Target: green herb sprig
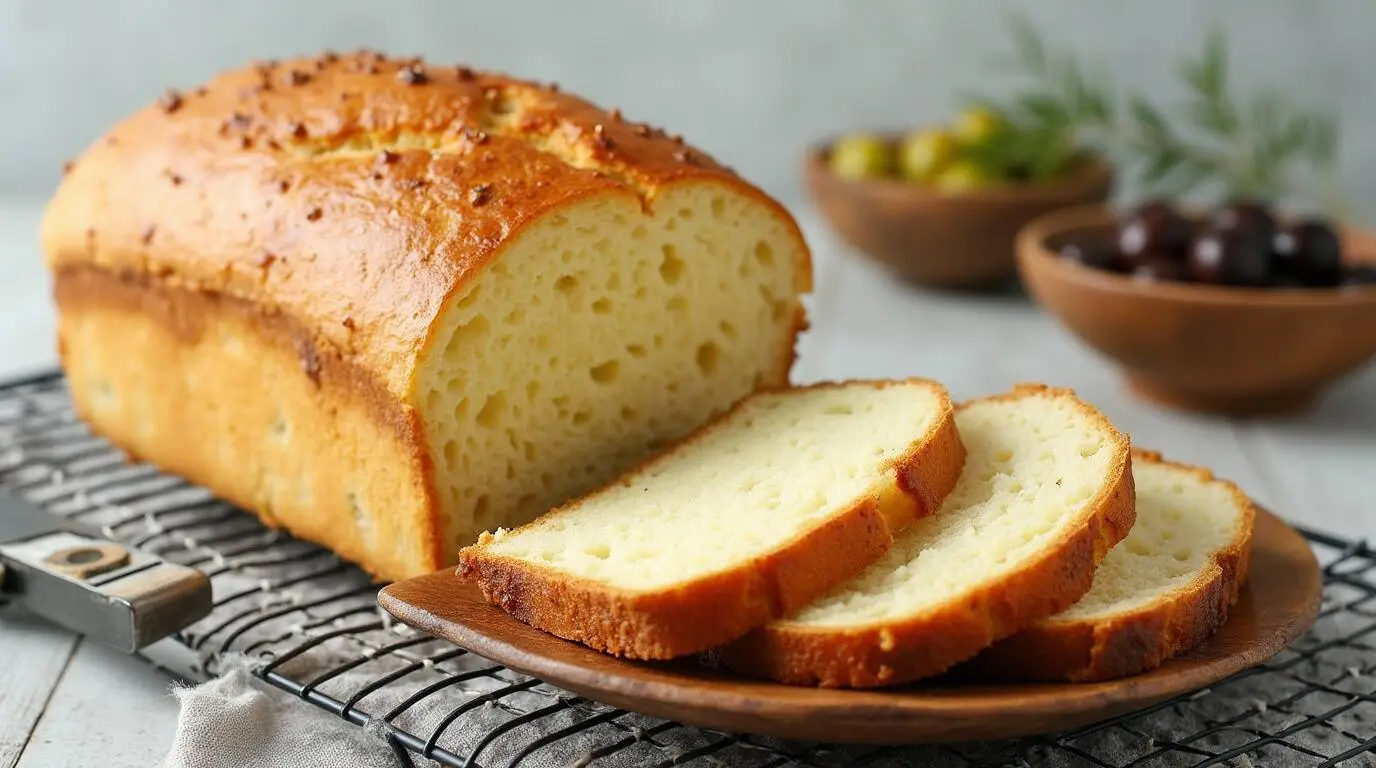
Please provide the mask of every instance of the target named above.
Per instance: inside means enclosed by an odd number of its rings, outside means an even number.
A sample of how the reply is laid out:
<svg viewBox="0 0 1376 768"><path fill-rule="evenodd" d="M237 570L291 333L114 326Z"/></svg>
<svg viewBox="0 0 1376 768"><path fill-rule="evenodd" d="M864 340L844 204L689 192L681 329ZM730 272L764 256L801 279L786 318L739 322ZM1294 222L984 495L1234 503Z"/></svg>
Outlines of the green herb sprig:
<svg viewBox="0 0 1376 768"><path fill-rule="evenodd" d="M1072 55L1051 50L1036 29L1022 15L1009 17L1014 56L1010 64L1026 79L1024 85L1007 98L972 97L973 103L1000 116L1010 138L989 159L1009 167L1027 168L1033 180L1055 177L1087 152L1107 156L1134 177L1142 194L1174 196L1212 192L1217 199L1244 198L1275 200L1298 196L1315 200L1340 217L1351 210L1335 181L1339 130L1331 112L1295 107L1274 90L1262 91L1240 100L1228 81L1226 38L1216 30L1207 34L1201 54L1181 61L1176 71L1185 87L1185 99L1176 112L1166 111L1139 94L1120 93L1102 69L1086 65Z"/></svg>

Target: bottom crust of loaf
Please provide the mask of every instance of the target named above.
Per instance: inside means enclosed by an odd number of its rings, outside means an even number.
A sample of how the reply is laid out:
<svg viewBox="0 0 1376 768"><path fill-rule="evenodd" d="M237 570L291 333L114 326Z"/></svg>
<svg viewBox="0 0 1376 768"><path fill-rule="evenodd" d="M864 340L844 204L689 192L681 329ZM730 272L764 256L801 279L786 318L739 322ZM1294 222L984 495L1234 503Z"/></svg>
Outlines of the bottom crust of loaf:
<svg viewBox="0 0 1376 768"><path fill-rule="evenodd" d="M1047 682L1052 681L1089 682L1125 677L1156 668L1165 661L1202 643L1224 623L1246 580L1250 565L1253 510L1231 546L1214 555L1212 565L1186 586L1132 612L1099 619L1060 621L1053 618L1034 625L992 646L960 668L961 674L986 679ZM1195 473L1204 483L1217 480L1208 470L1163 460L1159 453L1134 450L1134 462L1160 462ZM1250 499L1234 486L1233 491L1241 508L1254 510Z"/></svg>
<svg viewBox="0 0 1376 768"><path fill-rule="evenodd" d="M75 408L92 429L131 455L210 489L218 496L258 515L264 523L325 546L384 580L425 574L443 566L435 509L424 481L424 458L410 432L405 409L351 378L341 366L319 360L315 351L284 322L265 318L260 310L225 297L151 285L95 269L61 270L54 279L59 313L59 349Z"/></svg>

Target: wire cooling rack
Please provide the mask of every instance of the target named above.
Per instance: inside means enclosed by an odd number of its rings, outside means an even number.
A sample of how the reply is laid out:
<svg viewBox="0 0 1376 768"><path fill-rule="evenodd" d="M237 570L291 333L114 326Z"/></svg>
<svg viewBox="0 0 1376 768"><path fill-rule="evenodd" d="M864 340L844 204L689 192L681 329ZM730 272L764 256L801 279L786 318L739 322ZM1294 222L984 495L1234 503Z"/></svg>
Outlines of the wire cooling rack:
<svg viewBox="0 0 1376 768"><path fill-rule="evenodd" d="M151 661L190 679L205 679L233 664L244 664L267 683L356 725L377 728L405 765L432 762L450 766L588 765L611 766L725 765L822 767L867 765L1044 766L1376 765L1376 553L1365 544L1306 531L1324 565L1325 599L1315 629L1271 661L1189 696L1074 731L1032 739L935 747L879 748L801 743L698 729L598 704L390 622L375 606L376 583L327 551L261 526L256 519L196 488L126 457L89 432L72 412L62 377L50 375L0 386L0 487L62 514L102 527L109 537L205 571L213 582L215 607L210 617L144 651Z"/></svg>

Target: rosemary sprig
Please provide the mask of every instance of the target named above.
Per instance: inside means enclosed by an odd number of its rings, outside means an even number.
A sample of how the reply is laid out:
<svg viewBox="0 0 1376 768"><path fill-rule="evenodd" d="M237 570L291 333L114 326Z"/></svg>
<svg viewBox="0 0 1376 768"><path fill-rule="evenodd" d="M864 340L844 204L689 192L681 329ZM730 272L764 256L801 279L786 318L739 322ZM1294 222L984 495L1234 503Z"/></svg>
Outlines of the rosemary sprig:
<svg viewBox="0 0 1376 768"><path fill-rule="evenodd" d="M1274 200L1298 195L1318 199L1333 213L1344 217L1351 212L1335 182L1339 132L1332 113L1296 108L1275 91L1263 91L1240 100L1229 85L1226 38L1216 30L1207 34L1201 54L1180 61L1177 71L1187 96L1176 113L1168 112L1137 93L1120 94L1102 69L1089 67L1070 54L1051 50L1036 29L1021 15L1009 17L1014 66L1027 82L1007 98L972 97L974 103L999 115L1007 125L1008 145L985 151L1005 167L1024 168L1033 181L1054 177L1086 152L1106 156L1131 173L1141 193L1177 196L1211 190L1219 198L1254 198Z"/></svg>

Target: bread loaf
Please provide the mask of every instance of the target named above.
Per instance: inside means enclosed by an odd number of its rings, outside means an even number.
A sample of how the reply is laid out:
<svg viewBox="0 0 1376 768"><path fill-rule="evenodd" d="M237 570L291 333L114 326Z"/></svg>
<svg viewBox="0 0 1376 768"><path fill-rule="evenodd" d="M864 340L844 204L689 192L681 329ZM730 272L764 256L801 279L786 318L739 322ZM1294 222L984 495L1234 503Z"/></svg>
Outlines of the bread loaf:
<svg viewBox="0 0 1376 768"><path fill-rule="evenodd" d="M970 672L999 679L1093 681L1137 674L1203 642L1224 622L1248 575L1255 508L1248 497L1232 483L1215 478L1208 470L1167 461L1155 452L1134 451L1133 466L1137 498L1137 520L1130 534L1110 551L1099 568L1090 591L1069 609L1043 620L992 646L967 665Z"/></svg>
<svg viewBox="0 0 1376 768"><path fill-rule="evenodd" d="M972 656L995 641L1070 606L1090 589L1094 573L1109 548L1126 536L1134 521L1133 477L1127 439L1098 412L1068 391L1023 385L1010 394L963 403L956 412L956 424L968 452L965 467L954 490L938 512L902 531L887 554L856 577L789 617L766 624L724 649L720 657L734 669L791 683L867 687L899 683L934 675Z"/></svg>
<svg viewBox="0 0 1376 768"><path fill-rule="evenodd" d="M171 93L117 125L74 162L46 211L41 238L59 309L61 357L79 415L127 452L199 483L301 537L323 543L386 579L419 574L448 564L481 530L516 524L603 482L754 390L786 384L811 278L808 252L795 223L780 205L683 141L548 87L491 74L362 52L263 64L228 73L193 91Z"/></svg>
<svg viewBox="0 0 1376 768"><path fill-rule="evenodd" d="M601 650L639 659L663 659L695 653L734 639L767 620L794 611L879 558L893 542L893 533L934 511L955 484L965 457L945 389L931 381L849 382L758 394L616 482L513 531L499 531L461 552L461 573L476 580L487 598L527 623Z"/></svg>

